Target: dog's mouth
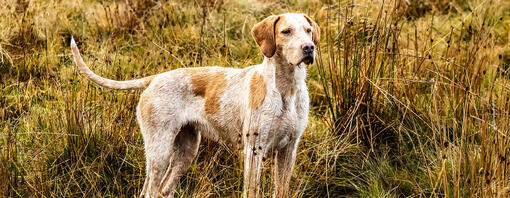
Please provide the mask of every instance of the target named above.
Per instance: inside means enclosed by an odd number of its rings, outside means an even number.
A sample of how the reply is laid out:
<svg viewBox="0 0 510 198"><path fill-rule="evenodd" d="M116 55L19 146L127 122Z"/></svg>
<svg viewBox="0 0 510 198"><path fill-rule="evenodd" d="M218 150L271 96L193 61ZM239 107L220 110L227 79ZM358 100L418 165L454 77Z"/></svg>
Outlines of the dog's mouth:
<svg viewBox="0 0 510 198"><path fill-rule="evenodd" d="M304 57L302 57L304 58L300 61L306 64L307 65L313 64L314 62L314 60L313 55L308 55Z"/></svg>

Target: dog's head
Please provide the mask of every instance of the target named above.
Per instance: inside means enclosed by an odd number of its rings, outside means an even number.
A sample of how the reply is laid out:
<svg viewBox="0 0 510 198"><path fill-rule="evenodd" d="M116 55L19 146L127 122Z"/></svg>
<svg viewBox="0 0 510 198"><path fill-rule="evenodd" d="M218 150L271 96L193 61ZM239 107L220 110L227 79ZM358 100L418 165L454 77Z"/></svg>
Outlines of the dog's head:
<svg viewBox="0 0 510 198"><path fill-rule="evenodd" d="M269 58L276 56L283 59L288 63L294 65L298 65L302 63L311 64L314 62L316 45L318 44L320 37L320 29L315 21L312 20L304 14L287 13L285 14L269 16L265 19L254 26L251 33L256 42L264 55Z"/></svg>

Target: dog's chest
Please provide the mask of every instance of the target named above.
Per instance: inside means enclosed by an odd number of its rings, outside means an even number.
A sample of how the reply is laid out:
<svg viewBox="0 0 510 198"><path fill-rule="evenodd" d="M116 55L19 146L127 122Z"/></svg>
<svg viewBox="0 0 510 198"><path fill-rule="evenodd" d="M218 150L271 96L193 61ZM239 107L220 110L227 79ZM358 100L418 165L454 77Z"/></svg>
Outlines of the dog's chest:
<svg viewBox="0 0 510 198"><path fill-rule="evenodd" d="M282 110L280 115L276 116L272 119L279 120L276 124L272 126L271 132L273 137L273 144L278 147L284 146L290 141L299 138L305 129L308 121L308 117L309 103L308 93L306 87L298 89L295 96L281 98L281 108Z"/></svg>

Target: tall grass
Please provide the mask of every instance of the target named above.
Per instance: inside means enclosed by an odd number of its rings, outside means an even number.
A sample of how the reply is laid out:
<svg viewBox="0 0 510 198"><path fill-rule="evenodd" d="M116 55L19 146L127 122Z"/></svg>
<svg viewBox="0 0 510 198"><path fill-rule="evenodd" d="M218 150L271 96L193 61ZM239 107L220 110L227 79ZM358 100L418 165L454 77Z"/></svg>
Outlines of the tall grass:
<svg viewBox="0 0 510 198"><path fill-rule="evenodd" d="M135 108L140 91L114 91L97 87L80 76L71 59L68 47L71 34L75 36L89 66L100 75L119 80L137 78L181 67L208 65L243 67L261 62L262 57L249 32L253 24L271 14L286 12L305 12L321 25L322 36L316 64L309 67L308 85L312 104L309 126L302 139L291 185L293 197L398 197L409 196L432 197L509 197L510 70L510 50L508 44L510 3L503 1L476 0L442 1L438 0L416 1L385 0L381 1L168 1L52 1L7 0L0 5L0 121L0 193L1 197L52 196L74 197L83 196L136 196L142 188L145 168L142 139L135 118ZM242 186L242 167L238 152L219 144L205 140L195 161L176 189L178 197L240 197ZM262 180L262 192L265 198L272 193L270 170L273 162L267 160Z"/></svg>
<svg viewBox="0 0 510 198"><path fill-rule="evenodd" d="M350 133L367 148L367 158L379 158L390 153L391 158L379 163L389 163L407 174L416 174L408 177L410 183L421 182L419 194L430 196L463 197L505 197L509 195L510 164L507 160L510 145L508 140L510 121L508 98L510 94L507 84L508 80L498 60L496 26L504 21L495 14L498 8L490 6L490 2L477 2L472 12L460 19L448 19L454 23L443 24L444 17L431 17L427 23L403 19L402 1L388 1L379 6L377 17L368 19L355 15L355 11L365 8L350 4L344 8L335 8L333 4L326 13L326 23L327 45L322 47L318 69L324 95L328 125L334 134ZM371 188L373 175L368 174L359 191L365 196L385 196L391 194L407 194L406 183L402 186L397 185L389 192L385 189L376 195Z"/></svg>

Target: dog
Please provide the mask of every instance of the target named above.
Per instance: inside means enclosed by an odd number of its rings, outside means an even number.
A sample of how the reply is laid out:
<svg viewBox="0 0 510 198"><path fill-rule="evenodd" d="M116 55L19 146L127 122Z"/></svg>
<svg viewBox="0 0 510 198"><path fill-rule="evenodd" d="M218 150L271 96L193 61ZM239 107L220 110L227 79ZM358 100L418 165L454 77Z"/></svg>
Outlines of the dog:
<svg viewBox="0 0 510 198"><path fill-rule="evenodd" d="M175 188L179 180L186 172L197 154L202 136L211 140L228 143L242 151L244 163L243 197L258 197L262 162L270 155L274 155L275 165L273 176L274 188L274 197L289 197L289 185L300 138L307 125L309 108L309 95L305 81L307 65L313 64L315 57L315 49L320 39L320 29L316 22L304 14L287 13L268 17L254 26L251 33L264 57L263 63L241 69L221 67L200 67L175 69L167 72L134 80L117 81L104 78L92 72L84 62L73 38L71 40L71 48L74 60L81 74L96 84L110 89L144 89L139 101L136 114L143 138L146 158L146 179L140 197L173 197Z"/></svg>

